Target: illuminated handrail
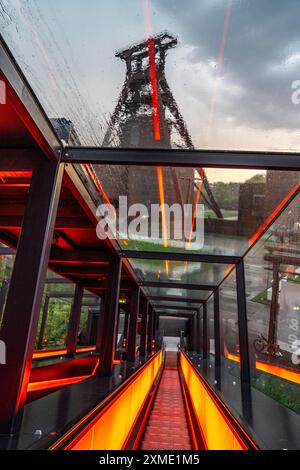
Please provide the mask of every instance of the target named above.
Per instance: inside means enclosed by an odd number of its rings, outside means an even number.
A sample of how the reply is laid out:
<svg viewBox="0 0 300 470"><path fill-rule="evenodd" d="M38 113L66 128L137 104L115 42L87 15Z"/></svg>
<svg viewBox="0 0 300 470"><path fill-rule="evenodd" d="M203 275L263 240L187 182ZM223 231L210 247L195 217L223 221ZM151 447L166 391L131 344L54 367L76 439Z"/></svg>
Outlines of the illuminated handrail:
<svg viewBox="0 0 300 470"><path fill-rule="evenodd" d="M82 450L119 450L124 448L134 426L140 411L144 404L162 365L163 359L163 352L159 351L109 396L88 414L72 428L57 442L49 449Z"/></svg>
<svg viewBox="0 0 300 470"><path fill-rule="evenodd" d="M45 350L37 350L33 352L33 356L32 357L34 360L37 359L47 358L59 356L63 356L67 354L67 348L57 348L59 349ZM96 346L84 346L82 347L78 347L76 350L76 354L78 354L86 352L92 352L96 350Z"/></svg>
<svg viewBox="0 0 300 470"><path fill-rule="evenodd" d="M239 450L258 449L256 445L237 421L224 404L217 396L202 377L188 358L181 351L180 356L180 366L193 407L193 411L197 419L202 436L202 440L207 450Z"/></svg>

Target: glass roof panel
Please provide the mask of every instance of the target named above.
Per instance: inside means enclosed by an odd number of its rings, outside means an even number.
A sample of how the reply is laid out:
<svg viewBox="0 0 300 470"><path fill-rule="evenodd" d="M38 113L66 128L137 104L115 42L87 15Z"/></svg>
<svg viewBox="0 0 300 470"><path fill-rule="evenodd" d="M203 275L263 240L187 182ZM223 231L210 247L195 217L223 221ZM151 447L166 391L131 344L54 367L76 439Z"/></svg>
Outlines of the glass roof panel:
<svg viewBox="0 0 300 470"><path fill-rule="evenodd" d="M187 298L195 300L203 300L207 299L211 292L212 291L200 290L202 289L196 290L192 290L177 288L171 288L149 287L145 287L145 290L150 297L158 297L165 296L183 298Z"/></svg>
<svg viewBox="0 0 300 470"><path fill-rule="evenodd" d="M197 284L214 285L219 284L230 267L230 265L219 264L215 263L181 262L165 260L167 261L143 259L129 259L129 261L132 265L140 281L169 281L180 282L188 284Z"/></svg>
<svg viewBox="0 0 300 470"><path fill-rule="evenodd" d="M116 237L121 248L126 250L184 252L243 256L249 246L249 241L253 241L263 230L265 222L277 214L287 194L299 188L300 172L294 171L271 171L209 168L203 169L189 168L104 165L76 166L85 182L87 178L91 180L89 187L97 204L107 203L112 210L116 227ZM161 204L165 204L163 212Z"/></svg>
<svg viewBox="0 0 300 470"><path fill-rule="evenodd" d="M81 145L137 147L249 149L260 150L299 150L300 136L298 129L298 80L300 31L299 26L300 5L298 1L283 2L278 0L230 2L226 0L206 1L190 0L187 8L185 3L177 0L171 3L164 0L116 0L112 2L101 2L94 0L88 2L63 0L2 0L0 6L0 28L4 37L49 116L57 127L66 126L65 139Z"/></svg>
<svg viewBox="0 0 300 470"><path fill-rule="evenodd" d="M200 303L182 302L178 302L167 300L156 300L152 302L154 306L161 307L171 308L170 307L180 310L184 310L186 308L195 310L195 311L200 308L201 304Z"/></svg>

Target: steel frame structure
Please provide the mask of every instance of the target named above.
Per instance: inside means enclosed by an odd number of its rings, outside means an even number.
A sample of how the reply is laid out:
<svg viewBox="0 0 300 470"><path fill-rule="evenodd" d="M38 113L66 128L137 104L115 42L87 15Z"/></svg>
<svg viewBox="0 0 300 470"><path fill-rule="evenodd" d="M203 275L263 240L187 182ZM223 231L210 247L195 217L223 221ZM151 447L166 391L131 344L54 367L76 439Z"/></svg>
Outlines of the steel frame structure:
<svg viewBox="0 0 300 470"><path fill-rule="evenodd" d="M71 164L146 165L204 167L285 170L300 170L300 154L287 152L262 152L240 151L141 149L73 147L63 147L43 109L2 38L0 38L0 69L8 81L8 99L13 100L15 108L22 108L23 120L38 144L41 154L46 157L45 163L34 169L35 177L31 185L31 196L27 204L23 228L16 254L16 258L4 314L7 321L1 335L9 345L14 345L13 362L8 368L9 372L1 380L0 402L5 405L0 414L0 432L10 434L15 432L21 417L28 383L28 374L31 364L34 340L48 263L51 255L50 248L63 172L77 185L80 195L91 212L96 208L93 200ZM123 263L133 282L141 287L142 321L142 353L151 353L152 347L155 313L173 310L195 311L195 308L154 305L144 288L151 287L174 287L189 290L208 290L214 299L216 353L215 357L216 367L220 366L219 286L201 285L167 282L142 281L137 278L128 259L145 259L216 263L234 265L237 277L237 289L242 391L244 404L251 404L250 374L243 256L208 255L188 253L122 251L115 242L112 246L113 255L109 263L110 271L103 308L106 335L102 337L100 348L101 363L100 370L105 376L111 372L121 272L121 264ZM1 167L12 166L10 155L14 152L20 156L20 161L13 160L17 166L33 169L33 159L28 159L21 149L1 149ZM207 301L199 300L203 305L203 357L208 358L208 342ZM18 326L24 337L23 341L16 342L12 317L17 308L23 311L21 322ZM76 307L74 311L73 340L76 329L81 293L79 288ZM39 225L33 232L31 222L37 214L39 218ZM137 320L138 304L134 301L134 313ZM34 264L28 257L28 248L34 256ZM13 254L8 250L1 249L3 254ZM26 295L26 302L18 300Z"/></svg>

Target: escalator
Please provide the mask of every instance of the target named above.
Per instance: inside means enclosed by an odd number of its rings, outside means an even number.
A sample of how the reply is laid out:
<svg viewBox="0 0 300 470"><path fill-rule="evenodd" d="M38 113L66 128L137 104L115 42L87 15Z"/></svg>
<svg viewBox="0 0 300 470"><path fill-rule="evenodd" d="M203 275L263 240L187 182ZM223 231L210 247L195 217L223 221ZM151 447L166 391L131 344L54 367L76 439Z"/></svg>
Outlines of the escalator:
<svg viewBox="0 0 300 470"><path fill-rule="evenodd" d="M258 447L205 378L199 371L188 354L183 351L175 352L166 352L162 349L154 353L116 388L111 391L104 399L91 409L64 434L48 448L53 449L78 450L136 450L151 451L164 450L168 451L213 450L238 450L257 449ZM98 388L99 378L94 377L89 380ZM80 382L77 387L84 387L84 382Z"/></svg>
<svg viewBox="0 0 300 470"><path fill-rule="evenodd" d="M150 415L140 447L143 450L192 450L192 446L180 383L177 367L175 368L166 368L164 369Z"/></svg>

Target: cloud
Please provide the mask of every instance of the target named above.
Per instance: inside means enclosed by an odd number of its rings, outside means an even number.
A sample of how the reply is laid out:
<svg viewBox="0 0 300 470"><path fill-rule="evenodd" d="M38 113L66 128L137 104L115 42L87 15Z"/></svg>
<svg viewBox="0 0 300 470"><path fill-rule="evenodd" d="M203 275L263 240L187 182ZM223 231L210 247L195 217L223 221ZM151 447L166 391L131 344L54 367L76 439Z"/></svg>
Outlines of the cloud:
<svg viewBox="0 0 300 470"><path fill-rule="evenodd" d="M267 131L273 129L298 129L300 108L291 103L291 85L294 79L300 78L300 62L299 58L300 44L299 16L300 12L300 3L296 0L283 1L279 0L233 0L220 83L220 90L218 94L215 119L225 125L228 117L231 126L235 123L249 127ZM195 62L204 67L217 62L223 29L227 0L221 0L199 2L194 0L185 3L184 9L180 0L173 0L171 9L168 2L153 0L153 4L161 10L166 10L178 27L179 38L183 45L193 47L193 55L191 59L191 73L195 68ZM203 86L200 82L195 93L200 95ZM213 80L215 70L212 70L209 80ZM193 84L193 77L189 79Z"/></svg>

